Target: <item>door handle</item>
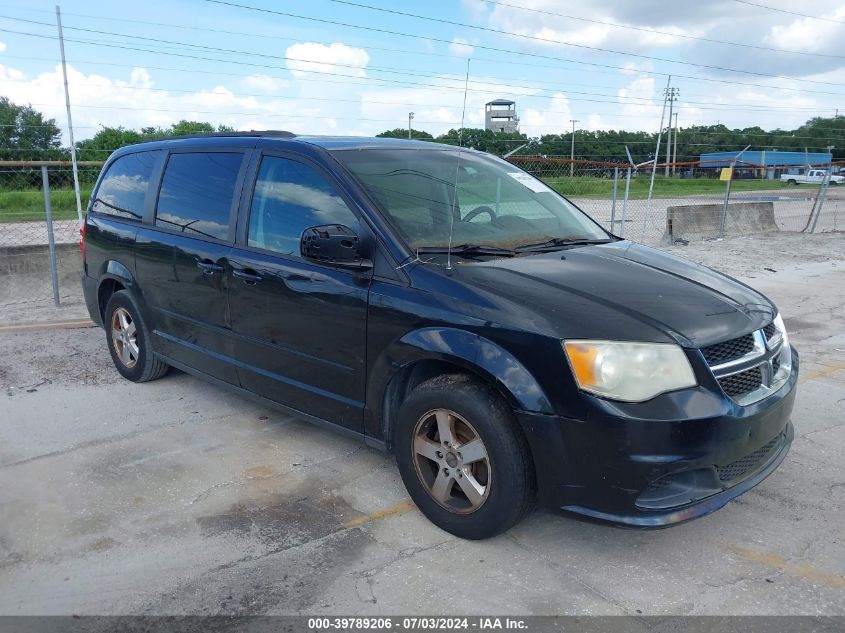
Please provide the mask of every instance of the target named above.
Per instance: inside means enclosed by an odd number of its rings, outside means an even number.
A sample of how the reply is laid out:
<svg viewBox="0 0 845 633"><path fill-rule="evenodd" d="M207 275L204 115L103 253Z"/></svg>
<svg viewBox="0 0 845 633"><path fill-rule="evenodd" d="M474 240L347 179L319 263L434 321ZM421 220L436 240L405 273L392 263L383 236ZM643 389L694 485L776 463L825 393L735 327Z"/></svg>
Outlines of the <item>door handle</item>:
<svg viewBox="0 0 845 633"><path fill-rule="evenodd" d="M197 263L197 267L201 269L203 273L209 275L220 272L223 272L224 269L222 265L213 262L209 260L198 260Z"/></svg>
<svg viewBox="0 0 845 633"><path fill-rule="evenodd" d="M253 285L257 283L262 281L263 277L251 269L233 269L233 275L238 278L242 279L245 283L249 285Z"/></svg>

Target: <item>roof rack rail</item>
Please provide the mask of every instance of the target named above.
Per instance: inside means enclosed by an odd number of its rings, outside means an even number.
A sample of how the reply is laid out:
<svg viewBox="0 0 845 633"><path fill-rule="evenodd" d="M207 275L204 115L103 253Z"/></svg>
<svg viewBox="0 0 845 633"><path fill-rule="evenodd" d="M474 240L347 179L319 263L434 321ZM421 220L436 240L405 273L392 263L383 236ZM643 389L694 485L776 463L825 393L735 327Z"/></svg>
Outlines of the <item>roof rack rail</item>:
<svg viewBox="0 0 845 633"><path fill-rule="evenodd" d="M203 132L180 135L173 135L155 138L149 140L154 141L216 137L264 137L287 138L295 138L297 135L291 132L282 130L251 130L249 131L219 132Z"/></svg>

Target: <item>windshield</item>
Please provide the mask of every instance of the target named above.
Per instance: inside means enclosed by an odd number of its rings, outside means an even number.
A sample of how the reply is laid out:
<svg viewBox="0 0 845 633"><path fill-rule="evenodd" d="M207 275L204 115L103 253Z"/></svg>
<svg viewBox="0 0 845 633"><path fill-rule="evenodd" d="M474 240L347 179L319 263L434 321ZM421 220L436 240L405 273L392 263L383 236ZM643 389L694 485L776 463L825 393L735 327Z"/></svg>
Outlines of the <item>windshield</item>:
<svg viewBox="0 0 845 633"><path fill-rule="evenodd" d="M336 150L333 155L355 174L369 192L382 206L411 248L446 247L450 242L450 224L452 233L451 244L456 246L468 244L509 249L556 240L607 240L609 235L582 212L543 183L512 165L484 154L468 151L459 152L454 149L368 149L364 150Z"/></svg>

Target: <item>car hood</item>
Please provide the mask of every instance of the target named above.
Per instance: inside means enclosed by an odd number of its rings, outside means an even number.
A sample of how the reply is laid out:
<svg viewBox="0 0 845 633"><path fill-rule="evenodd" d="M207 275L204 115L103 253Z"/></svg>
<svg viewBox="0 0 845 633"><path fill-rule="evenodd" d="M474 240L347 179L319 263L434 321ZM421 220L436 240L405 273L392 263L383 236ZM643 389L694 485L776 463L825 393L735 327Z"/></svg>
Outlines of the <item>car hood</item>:
<svg viewBox="0 0 845 633"><path fill-rule="evenodd" d="M627 241L584 246L522 257L473 262L460 266L462 279L476 288L508 301L517 318L526 323L539 320L559 338L598 338L622 340L673 340L687 347L698 347L744 334L767 325L776 314L776 309L766 297L734 279L684 259Z"/></svg>

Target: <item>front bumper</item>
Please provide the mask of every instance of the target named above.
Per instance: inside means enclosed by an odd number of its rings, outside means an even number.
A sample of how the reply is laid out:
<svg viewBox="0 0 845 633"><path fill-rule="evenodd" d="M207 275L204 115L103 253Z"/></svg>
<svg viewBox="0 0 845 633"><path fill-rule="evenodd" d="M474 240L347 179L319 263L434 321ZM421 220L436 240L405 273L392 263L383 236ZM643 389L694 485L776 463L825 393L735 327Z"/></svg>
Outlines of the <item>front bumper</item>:
<svg viewBox="0 0 845 633"><path fill-rule="evenodd" d="M646 403L616 403L582 394L588 403L586 420L576 420L558 416L522 413L518 415L534 455L541 504L599 520L639 527L662 527L682 522L714 511L761 482L785 459L795 433L789 421L794 402L798 373L798 355L793 349L793 370L788 380L777 392L752 405L741 407L725 396L704 387L664 394Z"/></svg>

